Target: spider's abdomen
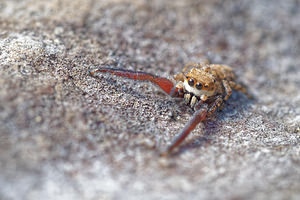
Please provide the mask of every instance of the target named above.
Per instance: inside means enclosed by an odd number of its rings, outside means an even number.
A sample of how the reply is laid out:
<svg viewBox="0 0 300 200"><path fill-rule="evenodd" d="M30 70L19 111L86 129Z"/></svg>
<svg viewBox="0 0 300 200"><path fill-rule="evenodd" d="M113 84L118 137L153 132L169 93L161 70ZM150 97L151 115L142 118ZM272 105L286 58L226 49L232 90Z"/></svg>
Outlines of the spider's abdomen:
<svg viewBox="0 0 300 200"><path fill-rule="evenodd" d="M232 81L236 80L236 76L231 67L227 66L228 65L211 64L210 67L212 71L211 73L215 76L218 81L222 81L224 79Z"/></svg>

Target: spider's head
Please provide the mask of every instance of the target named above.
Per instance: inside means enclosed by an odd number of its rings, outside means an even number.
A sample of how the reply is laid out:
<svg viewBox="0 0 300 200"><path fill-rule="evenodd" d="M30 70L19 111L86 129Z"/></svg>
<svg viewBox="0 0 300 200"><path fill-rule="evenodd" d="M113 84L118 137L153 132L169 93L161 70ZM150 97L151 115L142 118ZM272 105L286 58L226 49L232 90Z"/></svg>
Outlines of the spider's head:
<svg viewBox="0 0 300 200"><path fill-rule="evenodd" d="M215 85L216 81L214 77L210 72L210 68L202 69L196 68L192 68L189 72L185 74L184 81L184 87L187 91L192 93L197 96L200 97L203 95L209 96L213 96L214 95L216 90L216 86Z"/></svg>

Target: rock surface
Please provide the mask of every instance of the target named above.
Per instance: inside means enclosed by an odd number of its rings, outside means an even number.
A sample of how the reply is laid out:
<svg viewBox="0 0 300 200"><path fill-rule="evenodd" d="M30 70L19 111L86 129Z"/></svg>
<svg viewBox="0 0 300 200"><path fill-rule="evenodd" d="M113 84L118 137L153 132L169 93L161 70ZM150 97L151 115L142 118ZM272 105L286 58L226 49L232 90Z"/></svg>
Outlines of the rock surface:
<svg viewBox="0 0 300 200"><path fill-rule="evenodd" d="M300 2L296 0L256 0L252 1L182 0L151 1L109 0L23 0L0 1L0 199L201 199L299 199L300 193L300 20ZM176 153L166 159L158 156L189 119L192 113L182 102L168 97L153 85L101 74L96 78L88 76L88 71L100 65L144 71L167 77L181 71L183 65L188 62L198 62L207 58L213 63L222 63L232 66L257 100L251 100L235 91L222 112L218 112L215 117L198 126Z"/></svg>

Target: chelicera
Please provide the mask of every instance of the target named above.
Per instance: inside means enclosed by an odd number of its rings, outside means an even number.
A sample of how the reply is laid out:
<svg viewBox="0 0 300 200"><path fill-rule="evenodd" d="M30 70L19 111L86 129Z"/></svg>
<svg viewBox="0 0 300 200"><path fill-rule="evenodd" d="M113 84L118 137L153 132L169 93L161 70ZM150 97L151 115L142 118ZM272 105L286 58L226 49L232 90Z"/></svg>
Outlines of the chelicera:
<svg viewBox="0 0 300 200"><path fill-rule="evenodd" d="M224 102L228 100L232 93L232 89L242 92L250 96L244 86L236 82L237 78L231 67L226 65L214 64L210 64L206 61L201 63L188 63L183 69L181 73L175 75L174 77L176 84L174 85L172 81L166 78L153 75L149 73L143 72L112 68L98 68L90 71L90 75L95 76L95 74L99 72L108 73L118 76L125 77L136 80L149 81L156 85L169 95L176 98L183 98L186 104L195 111L191 118L168 148L164 155L168 154L181 144L182 142L195 127L201 122L213 115L217 109L222 109Z"/></svg>

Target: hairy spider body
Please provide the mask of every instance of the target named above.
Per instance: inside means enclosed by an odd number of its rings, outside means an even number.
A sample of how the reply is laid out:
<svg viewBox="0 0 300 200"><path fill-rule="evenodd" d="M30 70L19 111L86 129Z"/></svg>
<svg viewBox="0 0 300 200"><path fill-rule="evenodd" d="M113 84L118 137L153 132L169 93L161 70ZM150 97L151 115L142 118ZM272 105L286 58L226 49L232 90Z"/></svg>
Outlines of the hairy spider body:
<svg viewBox="0 0 300 200"><path fill-rule="evenodd" d="M176 87L178 88L182 88L184 94L183 95L186 104L195 109L195 106L201 99L204 103L209 98L215 96L227 94L222 99L226 101L232 93L231 88L232 88L246 92L246 90L240 85L236 83L236 76L231 67L225 65L221 65L201 63L199 64L192 63L187 65L186 65L182 72L182 73L175 75L174 78L177 82ZM189 71L188 68L192 68Z"/></svg>
<svg viewBox="0 0 300 200"><path fill-rule="evenodd" d="M117 76L125 77L136 80L144 80L149 81L158 86L170 96L175 97L184 98L185 103L195 111L192 117L172 143L164 154L166 155L179 145L197 125L199 123L212 115L219 108L223 105L224 101L227 101L231 94L233 89L240 91L250 96L245 88L236 82L236 76L231 67L225 65L213 64L209 64L207 61L202 63L188 63L183 69L181 73L175 75L176 85L174 85L172 81L168 79L150 74L149 73L133 71L121 69L105 68L100 68L90 71L90 73L93 77L97 72L107 72Z"/></svg>

